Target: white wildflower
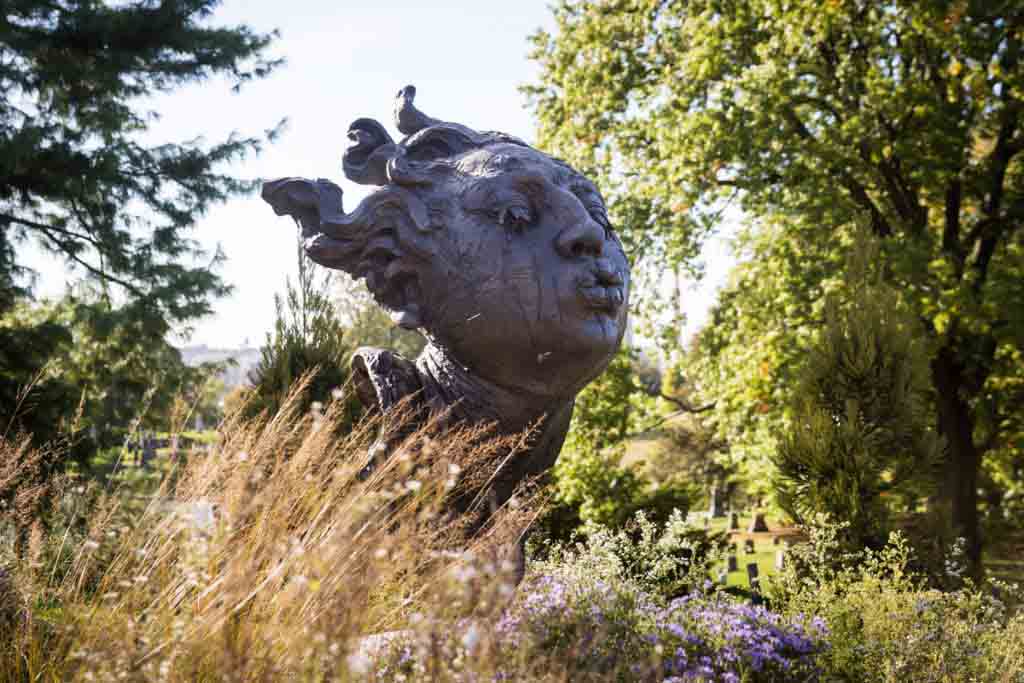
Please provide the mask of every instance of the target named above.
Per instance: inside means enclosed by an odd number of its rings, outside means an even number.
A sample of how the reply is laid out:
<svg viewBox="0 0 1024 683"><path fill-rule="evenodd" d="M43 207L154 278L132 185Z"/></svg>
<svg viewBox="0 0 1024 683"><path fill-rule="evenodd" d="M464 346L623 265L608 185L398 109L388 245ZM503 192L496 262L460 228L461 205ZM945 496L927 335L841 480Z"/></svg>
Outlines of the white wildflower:
<svg viewBox="0 0 1024 683"><path fill-rule="evenodd" d="M461 639L462 645L468 650L472 651L480 641L479 629L475 623L469 625L469 627Z"/></svg>
<svg viewBox="0 0 1024 683"><path fill-rule="evenodd" d="M371 659L363 652L359 651L349 655L346 659L349 670L355 675L361 676L367 674L370 670L372 663Z"/></svg>

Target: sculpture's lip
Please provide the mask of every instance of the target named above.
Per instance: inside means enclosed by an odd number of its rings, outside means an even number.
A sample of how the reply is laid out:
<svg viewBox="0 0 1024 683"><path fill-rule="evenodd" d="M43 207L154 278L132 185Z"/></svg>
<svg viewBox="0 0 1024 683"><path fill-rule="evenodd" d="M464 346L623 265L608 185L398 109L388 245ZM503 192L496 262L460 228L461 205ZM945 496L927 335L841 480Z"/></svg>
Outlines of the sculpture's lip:
<svg viewBox="0 0 1024 683"><path fill-rule="evenodd" d="M585 305L592 310L609 313L615 313L620 309L624 302L624 292L622 287L617 286L607 287L598 285L594 286L587 286L579 288L580 295Z"/></svg>

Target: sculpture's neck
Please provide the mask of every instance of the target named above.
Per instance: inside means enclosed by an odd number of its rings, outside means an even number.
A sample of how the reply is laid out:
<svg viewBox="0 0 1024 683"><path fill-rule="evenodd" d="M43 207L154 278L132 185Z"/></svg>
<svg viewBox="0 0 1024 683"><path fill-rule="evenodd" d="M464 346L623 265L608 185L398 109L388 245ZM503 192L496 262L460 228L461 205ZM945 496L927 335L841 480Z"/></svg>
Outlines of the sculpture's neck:
<svg viewBox="0 0 1024 683"><path fill-rule="evenodd" d="M522 391L505 387L480 377L454 360L441 348L431 341L418 358L416 364L424 382L432 384L432 388L459 419L469 422L496 421L504 432L516 432L535 424L543 416L556 414L572 401L539 396Z"/></svg>

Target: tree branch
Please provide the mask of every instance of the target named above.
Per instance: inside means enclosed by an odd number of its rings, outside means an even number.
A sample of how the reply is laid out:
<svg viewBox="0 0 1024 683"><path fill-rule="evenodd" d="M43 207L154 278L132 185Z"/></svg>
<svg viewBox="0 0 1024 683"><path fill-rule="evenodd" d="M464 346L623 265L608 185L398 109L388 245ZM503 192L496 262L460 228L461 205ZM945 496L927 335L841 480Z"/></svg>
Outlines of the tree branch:
<svg viewBox="0 0 1024 683"><path fill-rule="evenodd" d="M670 396L658 391L657 396L673 404L678 407L678 414L686 413L697 414L711 410L716 406L716 402L712 402L702 406L696 406L684 399Z"/></svg>
<svg viewBox="0 0 1024 683"><path fill-rule="evenodd" d="M962 273L965 259L960 239L960 219L962 184L960 178L956 177L950 181L946 189L944 210L945 214L942 242L942 249L954 258L958 278Z"/></svg>
<svg viewBox="0 0 1024 683"><path fill-rule="evenodd" d="M54 232L75 236L89 241L95 245L95 241L68 230L4 214L0 214L3 219L11 222L15 222L40 231L49 242L70 259L84 268L90 273L103 280L112 282L119 285L135 296L144 297L145 293L135 285L104 270L96 267L79 257L65 242L52 234Z"/></svg>
<svg viewBox="0 0 1024 683"><path fill-rule="evenodd" d="M870 213L872 230L878 237L887 237L893 234L892 227L867 193L865 189L848 171L841 169L834 169L833 173L838 176L844 187L848 190L855 201ZM785 107L781 110L783 115L793 128L798 137L808 142L817 143L816 139L791 108Z"/></svg>

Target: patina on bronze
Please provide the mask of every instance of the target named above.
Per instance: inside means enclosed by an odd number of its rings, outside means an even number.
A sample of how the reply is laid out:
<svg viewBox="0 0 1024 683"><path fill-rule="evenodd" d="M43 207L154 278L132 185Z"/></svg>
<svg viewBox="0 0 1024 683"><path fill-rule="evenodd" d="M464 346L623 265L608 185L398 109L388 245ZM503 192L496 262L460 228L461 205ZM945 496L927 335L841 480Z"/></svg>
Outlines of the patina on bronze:
<svg viewBox="0 0 1024 683"><path fill-rule="evenodd" d="M345 176L356 183L378 186L352 213L343 213L341 188L324 179L285 178L264 183L262 195L278 215L291 215L301 224L308 256L318 264L364 278L371 292L399 326L420 330L430 343L414 362L382 349L361 348L354 356L353 369L361 400L373 410L385 411L410 394L430 411L449 411L453 419L466 423L495 422L502 433L513 433L540 424L530 451L508 460L492 481L491 502L502 505L524 479L544 473L555 463L569 425L575 395L605 368L620 345L626 326L630 271L621 243L608 221L604 201L593 183L568 165L504 133L475 131L465 126L430 118L414 107L415 89L411 85L399 91L394 110L397 128L405 137L396 143L379 122L363 118L351 124L342 163Z"/></svg>

